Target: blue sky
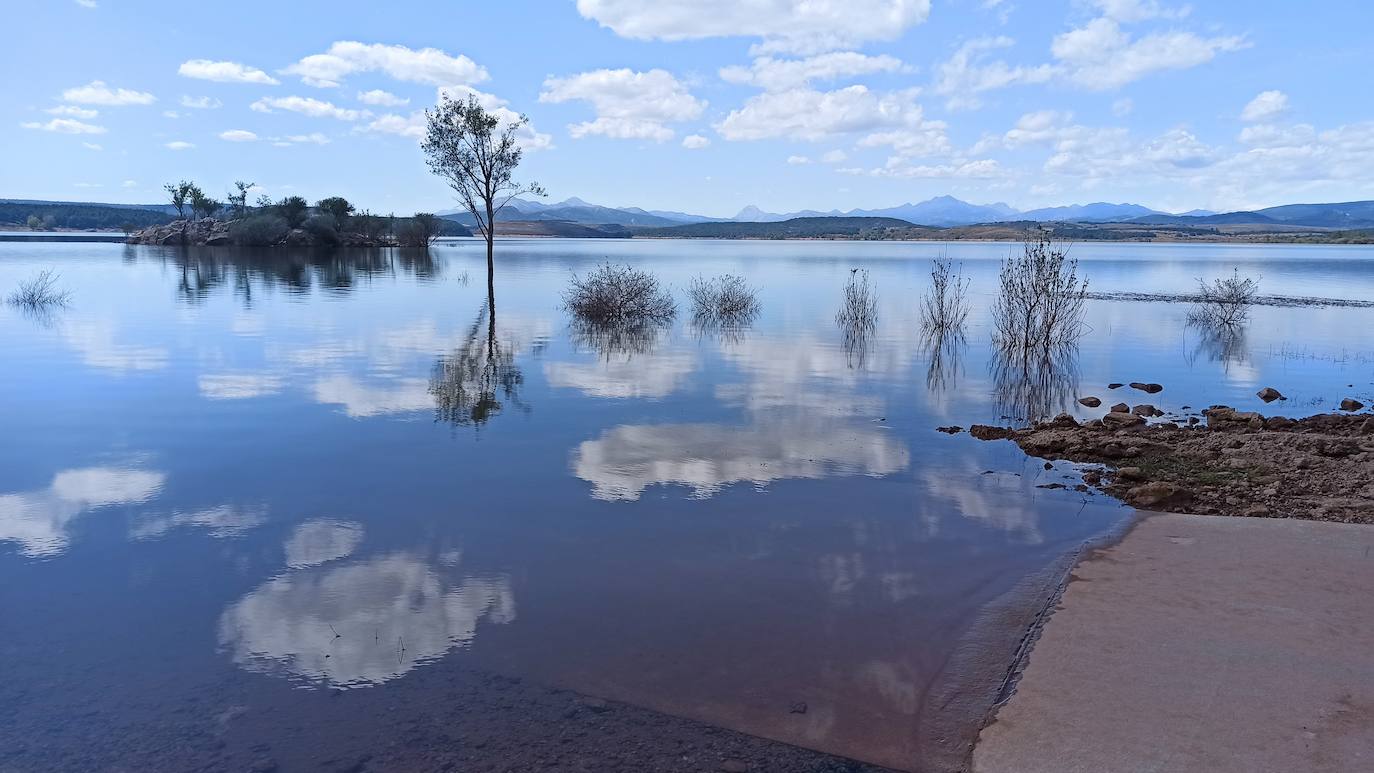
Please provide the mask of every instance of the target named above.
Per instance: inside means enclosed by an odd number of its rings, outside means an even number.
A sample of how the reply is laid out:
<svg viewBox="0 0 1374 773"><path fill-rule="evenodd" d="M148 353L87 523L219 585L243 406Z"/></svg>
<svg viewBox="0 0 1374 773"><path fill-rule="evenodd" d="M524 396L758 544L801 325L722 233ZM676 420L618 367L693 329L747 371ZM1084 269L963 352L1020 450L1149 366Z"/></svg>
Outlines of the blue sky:
<svg viewBox="0 0 1374 773"><path fill-rule="evenodd" d="M0 191L2 197L131 202L159 201L162 182L190 177L211 191L227 190L235 178L256 181L269 195L343 196L378 212L452 207L446 188L425 169L416 134L441 88L478 93L488 105L529 115L523 178L542 182L554 201L574 195L598 203L731 215L748 203L773 211L887 206L949 193L979 203L1003 201L1022 208L1092 201L1132 201L1175 211L1374 198L1374 108L1368 100L1374 2L1176 4L1165 0L784 0L394 0L364 5L308 0L170 5L139 0L46 0L24 6L22 23L11 26L0 60L7 75Z"/></svg>

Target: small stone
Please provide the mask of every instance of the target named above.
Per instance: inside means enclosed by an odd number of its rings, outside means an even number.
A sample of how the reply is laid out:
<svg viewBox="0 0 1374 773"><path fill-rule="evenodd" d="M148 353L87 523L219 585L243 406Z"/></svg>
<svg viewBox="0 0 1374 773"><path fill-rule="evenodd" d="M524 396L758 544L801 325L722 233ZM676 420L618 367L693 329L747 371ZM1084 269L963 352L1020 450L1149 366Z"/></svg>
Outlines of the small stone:
<svg viewBox="0 0 1374 773"><path fill-rule="evenodd" d="M1143 475L1142 470L1138 467L1123 467L1118 470L1118 476L1121 480L1128 481L1138 481L1143 479Z"/></svg>
<svg viewBox="0 0 1374 773"><path fill-rule="evenodd" d="M1247 507L1242 514L1249 517L1267 517L1271 515L1270 507L1260 504Z"/></svg>
<svg viewBox="0 0 1374 773"><path fill-rule="evenodd" d="M1277 390L1271 387L1265 387L1258 392L1257 395L1260 399L1266 403L1284 399L1283 395Z"/></svg>
<svg viewBox="0 0 1374 773"><path fill-rule="evenodd" d="M1162 482L1152 482L1143 484L1130 489L1127 493L1126 500L1138 507L1178 507L1184 505L1191 499L1191 495L1186 491L1173 484Z"/></svg>
<svg viewBox="0 0 1374 773"><path fill-rule="evenodd" d="M1110 413L1130 413L1130 406L1125 403L1118 403L1110 407Z"/></svg>
<svg viewBox="0 0 1374 773"><path fill-rule="evenodd" d="M808 710L808 706L806 702L802 701L794 702L790 707L790 713L797 714L806 714Z"/></svg>
<svg viewBox="0 0 1374 773"><path fill-rule="evenodd" d="M1098 485L1101 481L1101 473L1094 471L1088 471L1083 474L1082 478L1085 483L1091 485Z"/></svg>
<svg viewBox="0 0 1374 773"><path fill-rule="evenodd" d="M1163 390L1163 386L1159 384L1155 383L1132 382L1130 386L1135 389L1151 394L1155 394Z"/></svg>
<svg viewBox="0 0 1374 773"><path fill-rule="evenodd" d="M1053 463L1047 461L1043 464L1043 468L1046 470L1052 470L1054 466L1053 467Z"/></svg>
<svg viewBox="0 0 1374 773"><path fill-rule="evenodd" d="M1124 385L1121 383L1112 383L1108 385L1108 389L1116 390Z"/></svg>
<svg viewBox="0 0 1374 773"><path fill-rule="evenodd" d="M1099 398L1092 396L1088 396L1079 399L1078 402L1083 405L1090 408L1096 408L1101 406L1102 402Z"/></svg>
<svg viewBox="0 0 1374 773"><path fill-rule="evenodd" d="M1352 412L1361 410L1365 407L1363 403L1357 400L1350 398L1344 398L1340 404L1340 409L1343 411Z"/></svg>

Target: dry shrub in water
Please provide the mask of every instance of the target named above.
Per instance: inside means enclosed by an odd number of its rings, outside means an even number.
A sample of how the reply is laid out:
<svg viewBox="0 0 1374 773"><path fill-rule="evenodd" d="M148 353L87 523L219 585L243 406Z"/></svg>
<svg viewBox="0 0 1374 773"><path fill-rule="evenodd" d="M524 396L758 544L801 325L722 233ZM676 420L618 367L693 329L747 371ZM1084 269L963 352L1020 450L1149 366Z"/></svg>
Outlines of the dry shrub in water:
<svg viewBox="0 0 1374 773"><path fill-rule="evenodd" d="M994 341L1000 349L1051 352L1058 348L1072 345L1086 332L1083 320L1088 281L1079 277L1077 260L1069 257L1066 248L1052 243L1044 234L1027 236L1020 255L1011 255L1004 262L999 276L1000 292L993 309Z"/></svg>
<svg viewBox="0 0 1374 773"><path fill-rule="evenodd" d="M564 307L581 321L604 325L657 323L670 322L676 314L676 306L670 295L652 274L629 266L614 266L606 264L584 277L573 275L569 288L564 295Z"/></svg>
<svg viewBox="0 0 1374 773"><path fill-rule="evenodd" d="M687 293L692 302L694 322L700 327L742 327L750 324L760 311L756 292L743 278L727 274L708 279L698 276L689 283Z"/></svg>
<svg viewBox="0 0 1374 773"><path fill-rule="evenodd" d="M956 271L952 260L946 257L935 261L931 272L932 286L923 299L921 311L923 327L927 332L954 331L961 330L969 312L966 296L970 281L962 276L961 270Z"/></svg>
<svg viewBox="0 0 1374 773"><path fill-rule="evenodd" d="M1241 276L1237 267L1231 277L1225 279L1217 278L1210 284L1199 278L1199 294L1197 302L1189 314L1188 319L1192 324L1210 327L1229 328L1244 324L1248 318L1250 307L1258 294L1259 284L1255 278Z"/></svg>
<svg viewBox="0 0 1374 773"><path fill-rule="evenodd" d="M32 308L64 306L70 302L70 292L58 287L59 274L49 269L42 271L34 277L20 282L19 286L8 298L10 303L17 306Z"/></svg>
<svg viewBox="0 0 1374 773"><path fill-rule="evenodd" d="M850 278L845 286L843 304L836 317L837 325L843 328L863 328L871 330L876 323L877 313L877 297L869 282L868 272L864 270L852 270Z"/></svg>

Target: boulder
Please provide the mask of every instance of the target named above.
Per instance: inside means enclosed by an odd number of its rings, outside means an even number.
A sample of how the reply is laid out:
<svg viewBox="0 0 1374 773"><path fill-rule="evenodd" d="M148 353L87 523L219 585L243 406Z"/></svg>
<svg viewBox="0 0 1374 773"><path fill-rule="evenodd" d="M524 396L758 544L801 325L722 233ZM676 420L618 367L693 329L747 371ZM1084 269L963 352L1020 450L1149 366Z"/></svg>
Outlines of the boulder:
<svg viewBox="0 0 1374 773"><path fill-rule="evenodd" d="M1156 407L1150 404L1141 404L1134 407L1131 412L1138 416L1147 417L1152 417L1163 412L1157 411Z"/></svg>
<svg viewBox="0 0 1374 773"><path fill-rule="evenodd" d="M1257 396L1267 404L1276 400L1281 400L1286 398L1277 390L1271 387L1265 387L1258 392Z"/></svg>
<svg viewBox="0 0 1374 773"><path fill-rule="evenodd" d="M1130 406L1125 403L1118 403L1110 407L1110 413L1130 413Z"/></svg>
<svg viewBox="0 0 1374 773"><path fill-rule="evenodd" d="M1108 385L1108 389L1114 390L1119 388L1124 385L1121 383L1112 383Z"/></svg>
<svg viewBox="0 0 1374 773"><path fill-rule="evenodd" d="M1135 389L1151 394L1155 394L1163 390L1163 386L1159 384L1155 383L1131 382L1130 386Z"/></svg>
<svg viewBox="0 0 1374 773"><path fill-rule="evenodd" d="M974 425L970 427L969 431L972 436L980 440L997 440L1010 438L1014 432L1011 429L1002 427L997 427L986 425Z"/></svg>
<svg viewBox="0 0 1374 773"><path fill-rule="evenodd" d="M1132 427L1144 424L1146 420L1140 416L1130 413L1113 411L1105 415L1102 419L1102 424L1106 427L1115 429Z"/></svg>
<svg viewBox="0 0 1374 773"><path fill-rule="evenodd" d="M1090 408L1096 408L1101 406L1102 402L1099 398L1092 396L1079 398L1078 402L1083 405Z"/></svg>
<svg viewBox="0 0 1374 773"><path fill-rule="evenodd" d="M1176 508L1187 504L1192 498L1190 493L1174 484L1157 481L1136 486L1128 490L1126 498L1129 503L1137 507L1152 508Z"/></svg>
<svg viewBox="0 0 1374 773"><path fill-rule="evenodd" d="M949 426L936 427L938 432L952 435L961 433L963 431L962 427L953 425Z"/></svg>
<svg viewBox="0 0 1374 773"><path fill-rule="evenodd" d="M1363 403L1357 400L1350 398L1344 398L1340 404L1340 410L1345 411L1352 412L1361 410L1365 407Z"/></svg>
<svg viewBox="0 0 1374 773"><path fill-rule="evenodd" d="M1265 423L1263 418L1258 412L1239 412L1229 407L1221 406L1207 409L1203 413L1207 420L1210 429L1221 431L1231 430L1238 431L1263 429Z"/></svg>

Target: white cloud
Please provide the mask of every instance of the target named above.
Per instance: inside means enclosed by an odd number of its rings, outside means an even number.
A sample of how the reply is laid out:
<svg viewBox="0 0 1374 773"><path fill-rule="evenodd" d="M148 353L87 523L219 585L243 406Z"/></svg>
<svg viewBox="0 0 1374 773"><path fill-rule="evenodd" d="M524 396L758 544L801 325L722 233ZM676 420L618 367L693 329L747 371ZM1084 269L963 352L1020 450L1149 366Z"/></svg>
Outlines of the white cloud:
<svg viewBox="0 0 1374 773"><path fill-rule="evenodd" d="M181 98L180 103L183 107L195 109L216 109L222 107L222 102L218 99L206 96L194 97L183 95Z"/></svg>
<svg viewBox="0 0 1374 773"><path fill-rule="evenodd" d="M292 135L276 138L273 142L274 145L281 146L287 146L299 144L306 144L325 145L330 143L331 139L322 133L318 132L301 135Z"/></svg>
<svg viewBox="0 0 1374 773"><path fill-rule="evenodd" d="M465 55L452 56L441 50L432 48L415 50L399 45L367 44L354 41L340 41L333 44L326 53L308 56L282 71L300 77L308 85L320 87L337 87L349 75L365 72L382 72L397 80L441 86L479 83L489 79L488 71Z"/></svg>
<svg viewBox="0 0 1374 773"><path fill-rule="evenodd" d="M950 109L977 108L980 104L977 94L1019 84L1033 84L1047 82L1058 74L1057 68L1048 64L1033 66L1012 66L1001 60L988 61L989 52L1014 46L1014 40L1004 36L973 39L962 44L950 58L939 67L935 91L947 97L947 104Z"/></svg>
<svg viewBox="0 0 1374 773"><path fill-rule="evenodd" d="M260 69L229 61L216 61L205 59L193 59L182 63L178 69L178 74L188 78L229 83L247 83L265 85L276 85L280 82Z"/></svg>
<svg viewBox="0 0 1374 773"><path fill-rule="evenodd" d="M597 115L594 120L568 126L571 135L576 138L597 135L621 139L645 139L661 142L671 139L675 133L666 123L693 120L700 116L707 103L692 96L684 84L667 71L656 69L645 72L636 72L629 69L608 70L604 69L569 76L548 78L539 97L540 102L560 103L574 100L590 102Z"/></svg>
<svg viewBox="0 0 1374 773"><path fill-rule="evenodd" d="M812 161L808 156L796 155L792 155L787 158L787 163L790 165L807 165L812 163Z"/></svg>
<svg viewBox="0 0 1374 773"><path fill-rule="evenodd" d="M923 110L914 100L915 91L878 94L861 85L854 85L839 90L821 91L803 88L780 92L765 92L750 98L742 107L731 112L714 127L727 140L755 140L777 138L820 141L851 133L920 125Z"/></svg>
<svg viewBox="0 0 1374 773"><path fill-rule="evenodd" d="M161 114L165 117L171 119L176 119L180 118L180 114L176 111L172 110L166 110Z"/></svg>
<svg viewBox="0 0 1374 773"><path fill-rule="evenodd" d="M1085 88L1103 90L1118 88L1156 72L1191 68L1211 61L1217 54L1242 49L1248 45L1241 36L1200 37L1190 32L1174 31L1150 34L1136 39L1122 29L1114 18L1102 17L1093 20L1084 26L1058 35L1052 43L1051 52L1067 70L1069 79Z"/></svg>
<svg viewBox="0 0 1374 773"><path fill-rule="evenodd" d="M24 128L64 134L104 134L108 130L104 127L90 124L73 119L65 118L54 118L45 123L37 122L26 122L20 125Z"/></svg>
<svg viewBox="0 0 1374 773"><path fill-rule="evenodd" d="M410 99L401 97L381 89L376 89L357 93L356 97L360 101L368 105L395 107L409 104Z"/></svg>
<svg viewBox="0 0 1374 773"><path fill-rule="evenodd" d="M90 150L97 151L103 151L103 146L97 143L83 142L82 146Z"/></svg>
<svg viewBox="0 0 1374 773"><path fill-rule="evenodd" d="M867 74L902 71L905 67L901 60L889 55L871 56L855 52L832 52L801 59L780 59L772 57L756 58L750 66L733 66L722 68L718 73L723 80L732 83L757 86L766 90L784 90L805 86L814 81L831 81Z"/></svg>
<svg viewBox="0 0 1374 773"><path fill-rule="evenodd" d="M99 114L97 110L83 108L73 105L60 105L46 109L45 112L54 115L86 120L96 118Z"/></svg>
<svg viewBox="0 0 1374 773"><path fill-rule="evenodd" d="M577 0L578 13L627 38L646 40L652 39L673 41L717 37L753 37L763 39L756 49L759 53L784 51L810 53L852 47L871 41L898 40L908 28L924 22L929 14L930 0L752 0Z"/></svg>
<svg viewBox="0 0 1374 773"><path fill-rule="evenodd" d="M196 147L193 143L182 141L173 141L165 144L166 148L177 151L192 149Z"/></svg>
<svg viewBox="0 0 1374 773"><path fill-rule="evenodd" d="M370 111L361 111L337 107L332 103L307 97L292 96L260 99L251 104L250 108L257 112L270 113L276 110L284 110L298 113L312 117L327 117L345 121L355 121L371 117Z"/></svg>
<svg viewBox="0 0 1374 773"><path fill-rule="evenodd" d="M708 147L711 143L707 137L697 134L685 136L682 142L682 146L687 149L702 149Z"/></svg>
<svg viewBox="0 0 1374 773"><path fill-rule="evenodd" d="M1258 123L1272 120L1286 113L1288 109L1288 98L1285 93L1275 90L1269 90L1261 93L1248 103L1241 115L1242 120L1251 123Z"/></svg>
<svg viewBox="0 0 1374 773"><path fill-rule="evenodd" d="M156 97L149 93L121 88L111 89L105 82L97 80L86 85L65 90L62 95L63 101L79 104L91 104L109 106L148 105L156 101Z"/></svg>
<svg viewBox="0 0 1374 773"><path fill-rule="evenodd" d="M255 133L245 130L237 129L222 132L219 137L224 140L234 142L250 142L255 141L259 138Z"/></svg>
<svg viewBox="0 0 1374 773"><path fill-rule="evenodd" d="M395 114L386 114L379 116L367 124L354 128L355 132L379 134L388 134L415 139L423 138L426 130L426 117L424 111L415 111L407 116ZM552 136L539 132L531 125L527 124L516 132L516 139L522 149L526 151L546 150L553 147ZM504 101L491 95L473 92L489 111L493 111L502 122L509 123L519 119L519 114L504 106ZM441 89L441 92L452 92L457 96L470 90L461 90Z"/></svg>

